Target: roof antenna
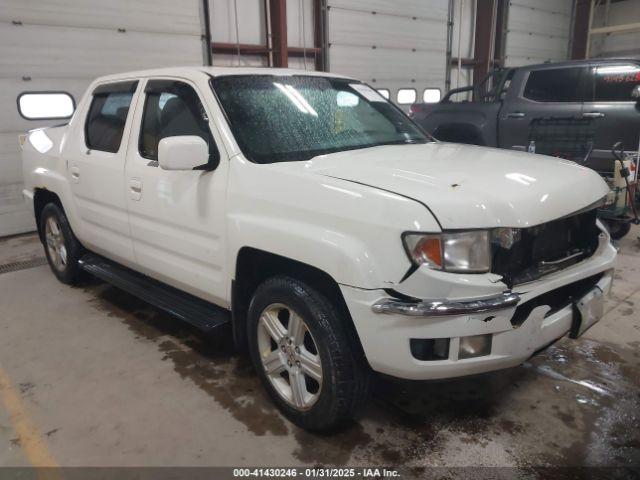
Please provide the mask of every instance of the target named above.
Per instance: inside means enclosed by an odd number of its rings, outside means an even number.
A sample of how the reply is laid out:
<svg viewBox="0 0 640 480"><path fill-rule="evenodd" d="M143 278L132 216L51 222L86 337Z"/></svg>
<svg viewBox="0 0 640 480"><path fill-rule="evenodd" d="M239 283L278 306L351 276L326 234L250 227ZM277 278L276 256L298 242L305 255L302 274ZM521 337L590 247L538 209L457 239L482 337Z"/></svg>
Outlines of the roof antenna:
<svg viewBox="0 0 640 480"><path fill-rule="evenodd" d="M305 72L307 69L306 46L305 23L304 6L305 0L300 0L301 20L302 41L303 45L303 61Z"/></svg>
<svg viewBox="0 0 640 480"><path fill-rule="evenodd" d="M234 0L234 4L235 24L236 42L237 56L237 65L239 66L241 65L240 56L239 29L238 15L237 6L237 0Z"/></svg>

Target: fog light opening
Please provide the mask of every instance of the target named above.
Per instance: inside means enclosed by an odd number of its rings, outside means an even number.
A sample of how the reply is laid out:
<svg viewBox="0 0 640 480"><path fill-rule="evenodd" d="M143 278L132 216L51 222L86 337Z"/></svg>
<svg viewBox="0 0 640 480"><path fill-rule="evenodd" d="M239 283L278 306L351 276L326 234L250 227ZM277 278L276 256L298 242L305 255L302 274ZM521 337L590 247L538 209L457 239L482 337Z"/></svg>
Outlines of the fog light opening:
<svg viewBox="0 0 640 480"><path fill-rule="evenodd" d="M410 339L410 347L413 357L422 361L447 360L449 356L449 348L450 338L440 338L438 339Z"/></svg>
<svg viewBox="0 0 640 480"><path fill-rule="evenodd" d="M486 334L484 335L479 335L463 337L460 338L458 359L462 359L473 358L488 355L491 353L492 343L492 334Z"/></svg>

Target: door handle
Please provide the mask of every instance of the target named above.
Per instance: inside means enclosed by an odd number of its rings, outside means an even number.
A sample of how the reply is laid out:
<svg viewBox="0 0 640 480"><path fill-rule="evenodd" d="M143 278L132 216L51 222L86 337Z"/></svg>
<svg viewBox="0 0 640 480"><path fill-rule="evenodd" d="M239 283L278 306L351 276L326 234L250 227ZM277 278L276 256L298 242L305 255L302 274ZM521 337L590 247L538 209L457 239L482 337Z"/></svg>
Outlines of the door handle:
<svg viewBox="0 0 640 480"><path fill-rule="evenodd" d="M80 175L80 171L79 167L75 166L72 166L70 169L72 181L75 183L78 183L79 181Z"/></svg>
<svg viewBox="0 0 640 480"><path fill-rule="evenodd" d="M507 118L523 118L527 115L525 113L521 112L511 112L507 114Z"/></svg>
<svg viewBox="0 0 640 480"><path fill-rule="evenodd" d="M582 114L583 118L604 118L605 116L605 114L601 112L586 112Z"/></svg>
<svg viewBox="0 0 640 480"><path fill-rule="evenodd" d="M132 178L129 182L130 195L133 200L140 200L142 196L142 182L140 179Z"/></svg>

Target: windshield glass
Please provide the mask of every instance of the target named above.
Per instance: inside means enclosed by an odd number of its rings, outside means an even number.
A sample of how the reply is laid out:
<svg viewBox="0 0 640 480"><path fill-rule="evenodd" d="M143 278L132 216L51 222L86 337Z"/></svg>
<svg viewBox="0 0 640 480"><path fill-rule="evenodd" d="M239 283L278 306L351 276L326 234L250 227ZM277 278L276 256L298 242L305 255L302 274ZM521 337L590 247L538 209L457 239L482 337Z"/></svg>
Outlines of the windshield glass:
<svg viewBox="0 0 640 480"><path fill-rule="evenodd" d="M322 154L381 145L419 143L429 142L429 138L397 108L368 86L352 80L312 76L237 75L212 78L212 85L226 114L235 137L244 154L252 161L259 163L306 160Z"/></svg>

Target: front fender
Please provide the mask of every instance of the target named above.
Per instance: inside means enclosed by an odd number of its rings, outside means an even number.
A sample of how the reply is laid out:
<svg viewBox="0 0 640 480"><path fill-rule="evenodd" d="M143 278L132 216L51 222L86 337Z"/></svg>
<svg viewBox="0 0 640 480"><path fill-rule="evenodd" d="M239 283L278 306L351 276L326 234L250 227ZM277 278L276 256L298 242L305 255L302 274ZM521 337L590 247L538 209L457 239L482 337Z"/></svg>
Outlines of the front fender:
<svg viewBox="0 0 640 480"><path fill-rule="evenodd" d="M250 247L276 254L316 267L331 276L337 283L367 289L390 288L401 280L411 265L402 245L401 234L409 230L439 231L439 226L427 208L414 200L379 189L305 171L304 162L291 162L284 164L259 165L237 158L232 160L228 193L228 206L229 271L234 272L237 255L242 247Z"/></svg>

